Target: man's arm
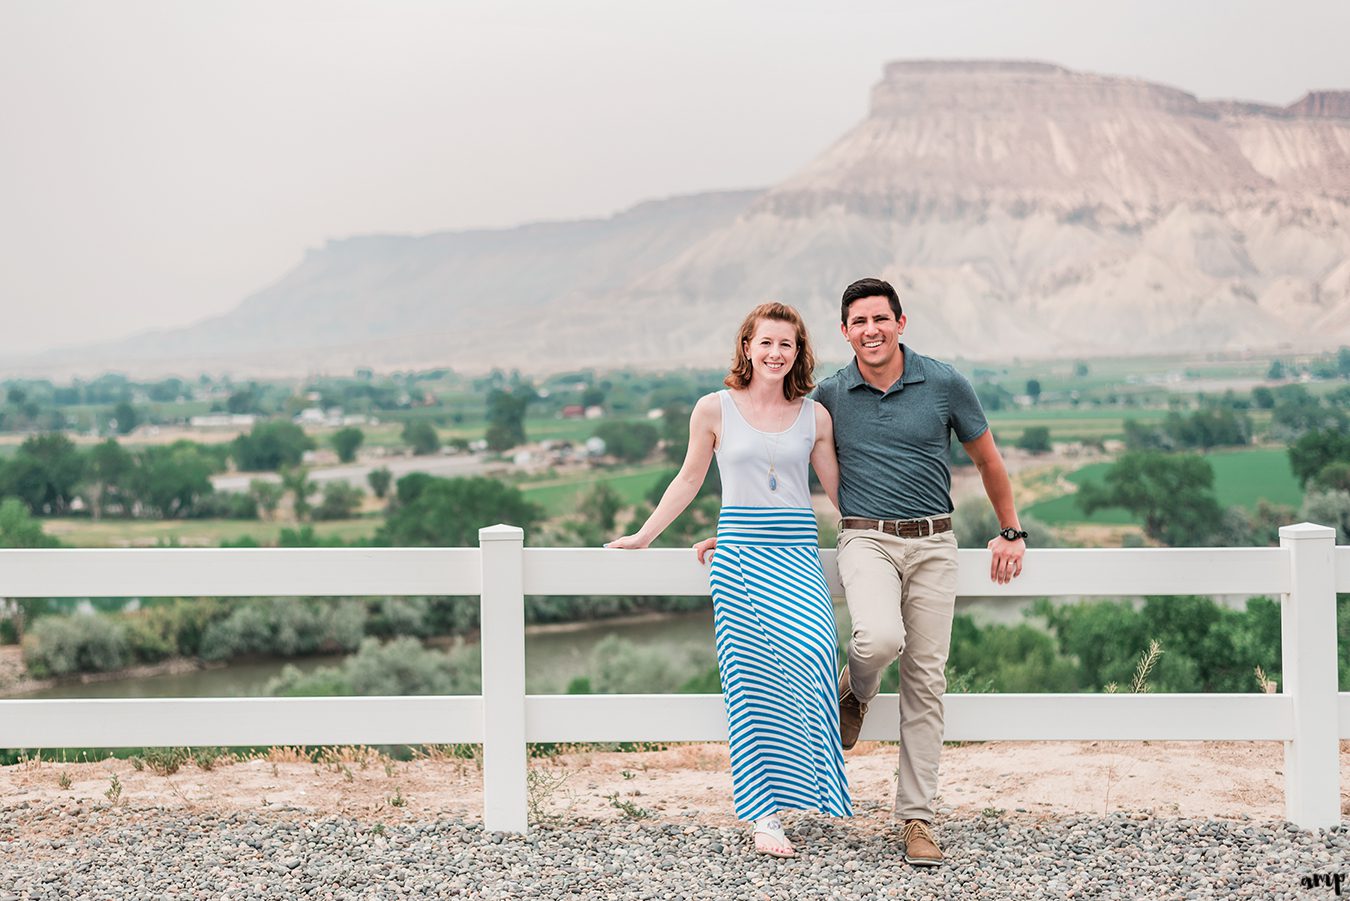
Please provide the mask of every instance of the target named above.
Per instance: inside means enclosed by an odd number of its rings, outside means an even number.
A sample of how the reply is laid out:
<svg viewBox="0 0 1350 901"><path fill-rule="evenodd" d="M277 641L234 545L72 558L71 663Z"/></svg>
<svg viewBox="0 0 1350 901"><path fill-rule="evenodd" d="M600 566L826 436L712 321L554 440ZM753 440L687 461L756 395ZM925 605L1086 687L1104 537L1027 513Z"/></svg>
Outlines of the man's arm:
<svg viewBox="0 0 1350 901"><path fill-rule="evenodd" d="M1017 514L1010 480L1002 457L996 445L991 431L987 429L972 441L963 443L963 447L971 458L980 474L986 494L996 514L1000 528L1010 527L1021 530L1020 521ZM1000 535L989 541L988 546L992 553L991 580L1004 585L1021 573L1026 544L1024 540L1009 541Z"/></svg>

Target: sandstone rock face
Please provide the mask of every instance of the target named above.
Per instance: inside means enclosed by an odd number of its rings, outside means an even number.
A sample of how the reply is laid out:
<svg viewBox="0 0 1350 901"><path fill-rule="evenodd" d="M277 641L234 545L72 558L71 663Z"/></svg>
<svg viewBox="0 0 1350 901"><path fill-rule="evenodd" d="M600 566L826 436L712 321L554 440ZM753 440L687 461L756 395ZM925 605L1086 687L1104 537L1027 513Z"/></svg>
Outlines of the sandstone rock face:
<svg viewBox="0 0 1350 901"><path fill-rule="evenodd" d="M196 327L29 363L29 369L116 366L132 371L232 367L264 372L379 366L518 366L534 371L585 365L677 366L724 363L739 316L753 304L775 298L802 308L827 360L847 356L838 331L838 297L846 283L868 274L891 279L903 293L911 342L928 353L988 358L1279 348L1316 349L1350 343L1350 92L1314 92L1286 108L1234 101L1204 101L1170 87L1025 62L896 62L887 66L866 118L792 178L766 191L694 196L645 205L608 220L413 237L372 237L333 242L229 315Z"/></svg>
<svg viewBox="0 0 1350 901"><path fill-rule="evenodd" d="M1350 92L1311 94L1286 109L1233 102L1205 102L1178 90L1133 80L1078 73L1045 64L900 62L887 67L866 119L794 177L768 191L734 222L629 288L635 304L671 303L713 322L720 288L724 306L772 295L801 306L829 346L838 327L837 299L843 286L861 274L878 274L895 282L904 296L913 342L941 354L994 358L1291 347L1310 349L1349 342L1350 300ZM666 340L712 353L712 342L700 344L691 324L663 331Z"/></svg>

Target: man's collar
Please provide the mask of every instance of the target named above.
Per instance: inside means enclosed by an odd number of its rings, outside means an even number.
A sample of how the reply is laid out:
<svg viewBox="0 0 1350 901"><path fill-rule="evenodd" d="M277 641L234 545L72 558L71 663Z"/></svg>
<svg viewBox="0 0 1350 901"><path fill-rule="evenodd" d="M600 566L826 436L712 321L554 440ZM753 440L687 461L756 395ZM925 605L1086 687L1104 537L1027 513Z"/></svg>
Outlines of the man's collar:
<svg viewBox="0 0 1350 901"><path fill-rule="evenodd" d="M900 348L904 355L905 365L899 384L904 385L922 382L926 379L922 355L914 351L901 342ZM846 389L851 390L867 383L861 374L856 355L843 372L843 381ZM888 386L888 391L895 386Z"/></svg>

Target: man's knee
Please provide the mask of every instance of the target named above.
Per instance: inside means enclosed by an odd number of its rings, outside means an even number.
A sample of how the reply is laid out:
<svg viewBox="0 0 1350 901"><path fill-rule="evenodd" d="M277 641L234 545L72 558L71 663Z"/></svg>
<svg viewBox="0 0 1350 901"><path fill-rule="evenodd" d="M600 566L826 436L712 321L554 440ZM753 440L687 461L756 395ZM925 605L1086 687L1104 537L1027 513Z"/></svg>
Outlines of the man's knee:
<svg viewBox="0 0 1350 901"><path fill-rule="evenodd" d="M904 651L905 632L897 623L893 626L886 626L870 628L854 628L851 650L853 655L858 661L886 665L897 658Z"/></svg>

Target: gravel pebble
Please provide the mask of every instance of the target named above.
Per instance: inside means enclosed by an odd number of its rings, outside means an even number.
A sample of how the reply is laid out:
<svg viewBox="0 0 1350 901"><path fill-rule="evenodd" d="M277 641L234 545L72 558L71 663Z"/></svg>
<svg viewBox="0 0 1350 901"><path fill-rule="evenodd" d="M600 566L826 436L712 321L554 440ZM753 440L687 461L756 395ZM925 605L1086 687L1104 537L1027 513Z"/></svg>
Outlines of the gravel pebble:
<svg viewBox="0 0 1350 901"><path fill-rule="evenodd" d="M755 898L923 899L971 895L991 899L1287 899L1335 896L1330 877L1350 871L1350 830L1302 832L1283 823L1153 818L1137 815L944 819L937 830L949 862L937 870L915 870L899 856L899 825L864 816L852 823L804 814L787 819L788 832L800 848L797 860L774 860L751 853L747 830L695 825L582 820L534 828L528 836L485 831L477 824L454 820L376 824L340 817L301 819L237 812L229 815L159 814L56 839L26 838L24 825L0 845L1 901L155 899L389 899L393 898L686 899Z"/></svg>

